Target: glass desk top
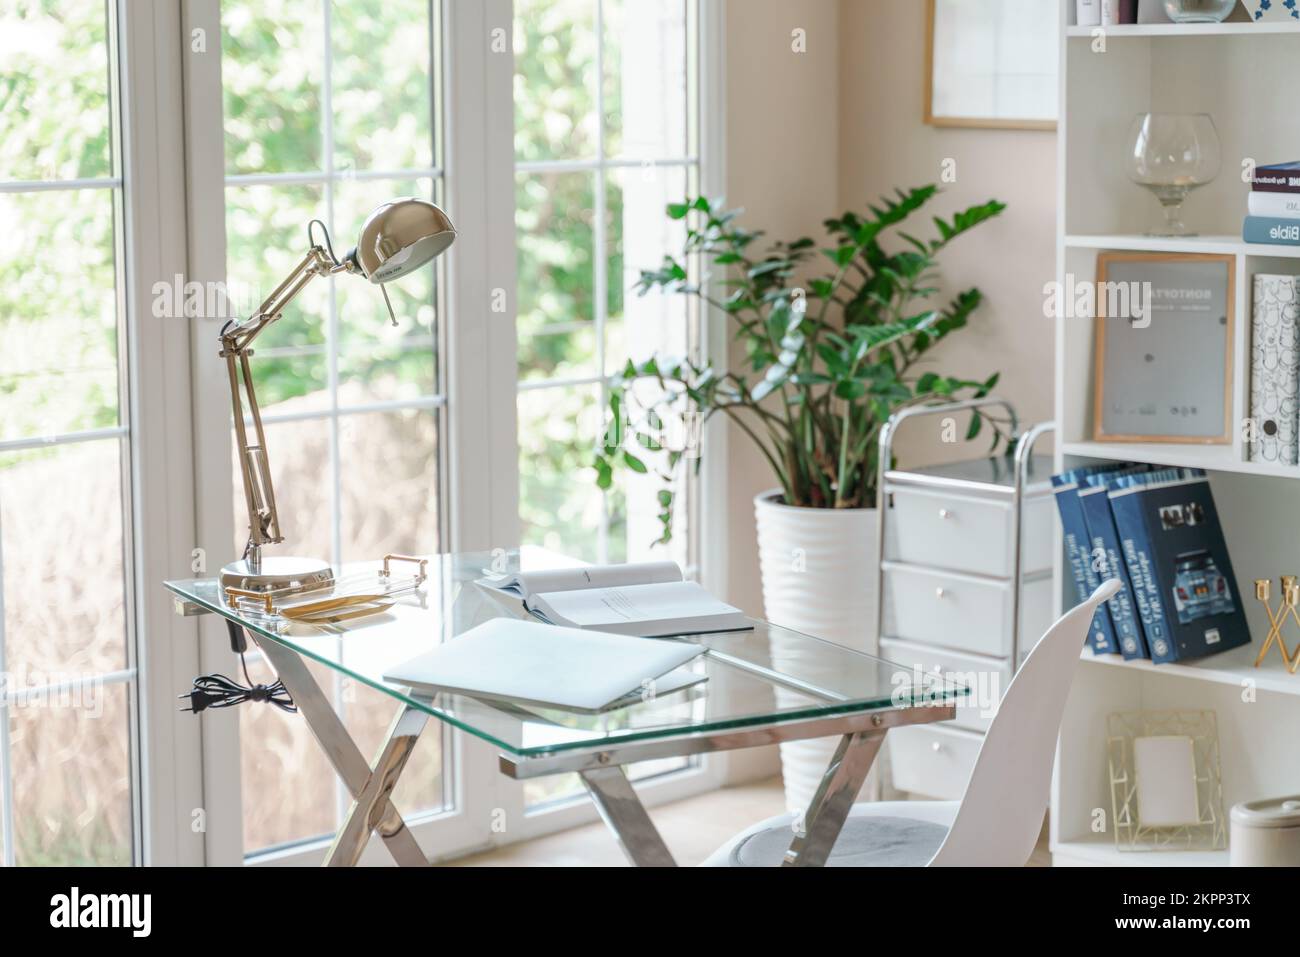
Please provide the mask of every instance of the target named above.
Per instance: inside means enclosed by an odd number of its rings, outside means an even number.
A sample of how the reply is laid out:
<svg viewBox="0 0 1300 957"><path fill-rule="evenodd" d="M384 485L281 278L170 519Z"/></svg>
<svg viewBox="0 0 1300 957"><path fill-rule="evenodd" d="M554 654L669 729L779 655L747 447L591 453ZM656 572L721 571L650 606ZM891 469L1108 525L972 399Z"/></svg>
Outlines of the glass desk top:
<svg viewBox="0 0 1300 957"><path fill-rule="evenodd" d="M952 705L969 690L938 675L927 674L758 620L752 630L668 638L701 644L707 651L687 666L708 677L703 684L598 714L582 714L536 706L491 702L457 694L419 695L383 680L383 672L492 618L511 617L532 620L522 606L473 583L493 573L494 556L485 552L431 556L426 580L418 590L400 596L384 612L336 624L308 625L259 614L249 602L227 605L216 578L165 582L183 613L213 612L250 630L257 641L272 640L521 758L648 740L813 719L867 711ZM540 549L527 549L507 555L508 571L552 567L564 561ZM335 571L340 581L378 580L380 562L352 564Z"/></svg>

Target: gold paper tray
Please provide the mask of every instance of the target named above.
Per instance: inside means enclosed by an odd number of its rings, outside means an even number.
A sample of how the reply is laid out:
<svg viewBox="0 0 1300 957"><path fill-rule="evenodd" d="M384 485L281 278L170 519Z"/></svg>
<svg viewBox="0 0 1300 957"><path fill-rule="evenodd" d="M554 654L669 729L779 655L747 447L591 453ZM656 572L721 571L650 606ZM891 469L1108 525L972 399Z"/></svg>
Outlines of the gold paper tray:
<svg viewBox="0 0 1300 957"><path fill-rule="evenodd" d="M229 586L223 591L228 605L256 612L266 617L310 624L334 623L378 613L392 607L398 596L416 591L427 579L428 559L397 554L384 555L381 569L374 579L364 573L309 586L300 586L264 591L255 591ZM391 565L396 562L411 563L418 567L412 575L393 577Z"/></svg>

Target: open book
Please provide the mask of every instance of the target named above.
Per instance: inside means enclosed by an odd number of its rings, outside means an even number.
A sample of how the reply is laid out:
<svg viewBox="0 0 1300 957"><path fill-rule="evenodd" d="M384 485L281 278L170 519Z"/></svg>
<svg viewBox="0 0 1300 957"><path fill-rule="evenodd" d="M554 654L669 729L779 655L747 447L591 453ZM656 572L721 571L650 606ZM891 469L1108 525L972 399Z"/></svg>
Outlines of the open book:
<svg viewBox="0 0 1300 957"><path fill-rule="evenodd" d="M522 601L526 609L538 619L550 624L646 637L662 637L748 629L753 627L740 610L718 600L697 583L685 581L676 562L651 562L519 572L497 578L480 579L478 585Z"/></svg>

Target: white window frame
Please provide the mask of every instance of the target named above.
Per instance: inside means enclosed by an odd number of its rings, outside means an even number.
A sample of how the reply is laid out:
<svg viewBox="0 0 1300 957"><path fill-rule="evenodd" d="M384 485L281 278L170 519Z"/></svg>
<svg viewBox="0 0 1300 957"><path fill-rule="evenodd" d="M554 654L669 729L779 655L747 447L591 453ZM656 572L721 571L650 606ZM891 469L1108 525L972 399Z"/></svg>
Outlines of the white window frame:
<svg viewBox="0 0 1300 957"><path fill-rule="evenodd" d="M229 431L218 427L228 413L227 386L207 321L155 318L150 309L152 282L179 274L200 282L225 280L225 224L219 0L158 0L150 3L119 3L123 192L131 465L133 626L139 666L137 859L149 864L239 864L242 839L238 717L233 713L177 714L175 696L195 675L230 667L226 630L213 617L179 618L160 582L189 574L196 547L219 560L234 537ZM446 399L443 503L448 550L513 548L519 537L516 396L514 162L512 114L513 53L492 53L492 30L514 37L510 0L444 0L445 198L462 232L446 259L445 311L440 314L443 369L439 384ZM456 762L456 811L413 823L417 839L434 858L527 838L597 819L586 798L526 814L522 786L500 775L492 748L457 732L447 758ZM723 0L699 0L700 189L708 195L722 195ZM700 531L701 577L710 588L725 588L725 433L720 424L709 434L700 498L712 521ZM637 788L650 806L716 787L724 776L726 760L711 758L697 768L645 782ZM312 863L325 853L318 843L276 855L269 863ZM705 331L709 355L726 358L726 337L716 316ZM511 824L503 834L492 834L490 809L504 809ZM506 313L491 312L493 291L507 290ZM195 30L205 30L207 53L190 52ZM383 857L372 845L362 862Z"/></svg>

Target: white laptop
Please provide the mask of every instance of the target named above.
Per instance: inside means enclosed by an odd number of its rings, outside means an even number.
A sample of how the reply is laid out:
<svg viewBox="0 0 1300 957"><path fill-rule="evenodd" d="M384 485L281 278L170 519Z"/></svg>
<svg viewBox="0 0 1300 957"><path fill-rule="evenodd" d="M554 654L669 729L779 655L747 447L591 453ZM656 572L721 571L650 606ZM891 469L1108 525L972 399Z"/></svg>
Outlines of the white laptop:
<svg viewBox="0 0 1300 957"><path fill-rule="evenodd" d="M491 620L428 652L386 670L383 680L407 686L425 695L443 692L586 712L599 712L641 690L647 681L654 681L657 694L663 677L704 652L704 647L686 642L651 639L553 626L503 618ZM674 677L661 690L679 690L683 685Z"/></svg>

